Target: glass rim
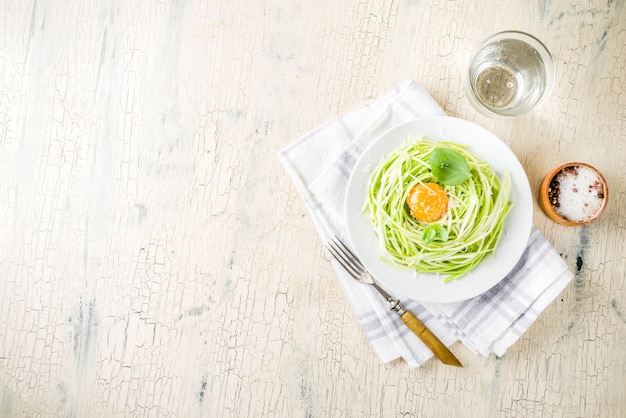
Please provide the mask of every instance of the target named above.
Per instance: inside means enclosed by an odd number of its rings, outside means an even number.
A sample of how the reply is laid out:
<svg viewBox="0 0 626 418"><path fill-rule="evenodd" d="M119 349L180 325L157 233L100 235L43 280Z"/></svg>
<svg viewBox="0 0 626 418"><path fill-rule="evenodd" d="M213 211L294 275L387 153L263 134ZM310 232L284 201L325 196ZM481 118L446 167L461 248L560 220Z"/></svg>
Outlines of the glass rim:
<svg viewBox="0 0 626 418"><path fill-rule="evenodd" d="M504 30L492 34L486 38L475 47L472 54L472 59L470 59L470 63L472 61L476 53L484 46L496 38L508 39L502 35L513 35L512 39L516 39L524 41L526 39L533 41L537 45L529 44L540 52L544 52L547 56L549 58L550 64L554 65L554 61L551 52L543 42L535 36L523 31L517 30ZM539 48L535 47L539 45Z"/></svg>

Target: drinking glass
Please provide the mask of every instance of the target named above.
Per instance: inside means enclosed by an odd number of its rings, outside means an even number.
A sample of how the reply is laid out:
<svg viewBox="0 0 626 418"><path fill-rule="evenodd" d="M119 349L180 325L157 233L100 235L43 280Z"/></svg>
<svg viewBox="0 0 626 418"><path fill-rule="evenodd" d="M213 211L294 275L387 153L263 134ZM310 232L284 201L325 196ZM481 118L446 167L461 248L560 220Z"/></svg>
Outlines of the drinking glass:
<svg viewBox="0 0 626 418"><path fill-rule="evenodd" d="M479 109L488 114L507 116L517 116L530 111L542 103L549 95L553 87L555 74L554 65L551 54L544 44L532 35L518 31L503 31L495 34L483 41L475 50L470 60L468 78L470 100Z"/></svg>

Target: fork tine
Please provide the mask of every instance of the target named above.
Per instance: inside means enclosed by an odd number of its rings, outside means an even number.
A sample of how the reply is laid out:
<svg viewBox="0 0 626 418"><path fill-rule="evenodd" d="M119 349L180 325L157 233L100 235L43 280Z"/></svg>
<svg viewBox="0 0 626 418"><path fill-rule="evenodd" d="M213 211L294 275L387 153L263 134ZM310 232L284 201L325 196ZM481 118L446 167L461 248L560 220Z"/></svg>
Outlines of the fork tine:
<svg viewBox="0 0 626 418"><path fill-rule="evenodd" d="M355 278L359 279L358 278L364 270L364 267L362 265L344 244L336 237L328 243L327 247L331 253L337 260L342 266L345 269Z"/></svg>
<svg viewBox="0 0 626 418"><path fill-rule="evenodd" d="M334 240L333 240L336 244L337 245L343 249L343 254L350 258L350 259L356 267L358 267L361 271L365 270L365 268L356 255L344 244L342 240L335 236Z"/></svg>
<svg viewBox="0 0 626 418"><path fill-rule="evenodd" d="M353 275L358 275L360 272L350 261L346 256L341 249L334 240L327 243L328 248L330 252L333 256L342 266L345 269Z"/></svg>
<svg viewBox="0 0 626 418"><path fill-rule="evenodd" d="M353 265L348 261L334 242L330 242L327 244L327 248L331 254L339 263L353 278L358 279L360 272L356 270L354 265Z"/></svg>

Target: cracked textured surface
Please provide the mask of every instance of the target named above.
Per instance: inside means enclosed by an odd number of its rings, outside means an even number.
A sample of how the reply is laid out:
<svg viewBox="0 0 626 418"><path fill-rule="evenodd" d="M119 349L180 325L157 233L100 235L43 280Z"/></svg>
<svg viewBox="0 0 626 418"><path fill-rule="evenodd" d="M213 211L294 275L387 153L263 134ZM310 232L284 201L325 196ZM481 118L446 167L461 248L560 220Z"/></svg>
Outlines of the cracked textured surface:
<svg viewBox="0 0 626 418"><path fill-rule="evenodd" d="M370 417L420 416L429 417L626 417L626 298L625 291L626 187L626 2L577 2L573 0L526 2L507 0L480 7L469 1L434 1L386 0L349 2L219 1L5 0L0 9L0 417L239 417L243 416ZM465 369L447 368L432 361L413 371L400 361L383 364L375 357L329 266L323 247L293 185L275 156L277 151L311 129L382 94L406 78L422 84L451 116L466 118L486 127L503 139L520 158L535 194L543 174L563 162L582 160L600 168L610 184L610 204L600 221L583 228L566 228L549 222L535 204L535 222L575 272L575 280L503 358L482 358L456 347ZM490 33L507 28L524 29L541 38L553 52L558 73L552 96L538 111L516 119L493 119L476 112L467 101L463 78L464 66L476 44Z"/></svg>

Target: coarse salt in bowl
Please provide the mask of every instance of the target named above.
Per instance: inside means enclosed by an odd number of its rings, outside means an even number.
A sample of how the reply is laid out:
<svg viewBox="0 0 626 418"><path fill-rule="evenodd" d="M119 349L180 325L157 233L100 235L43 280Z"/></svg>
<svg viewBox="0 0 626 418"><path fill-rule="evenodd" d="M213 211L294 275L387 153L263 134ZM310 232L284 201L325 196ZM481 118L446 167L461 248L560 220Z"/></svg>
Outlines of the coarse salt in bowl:
<svg viewBox="0 0 626 418"><path fill-rule="evenodd" d="M543 180L539 192L539 205L549 218L562 225L571 226L584 225L597 219L604 210L608 202L608 189L606 181L600 172L588 164L577 162L573 162L562 165L551 171Z"/></svg>

